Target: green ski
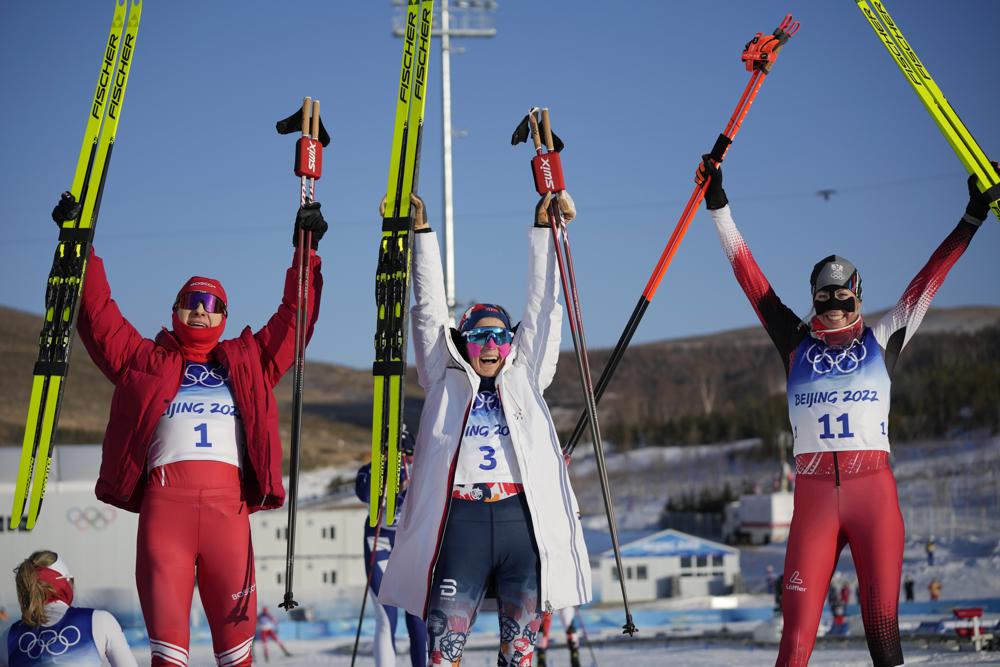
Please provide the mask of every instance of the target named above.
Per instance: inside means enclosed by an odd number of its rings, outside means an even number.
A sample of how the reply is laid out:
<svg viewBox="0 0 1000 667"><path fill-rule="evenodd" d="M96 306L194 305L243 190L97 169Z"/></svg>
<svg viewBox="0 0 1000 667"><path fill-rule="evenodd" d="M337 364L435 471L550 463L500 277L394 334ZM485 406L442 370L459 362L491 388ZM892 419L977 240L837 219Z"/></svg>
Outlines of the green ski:
<svg viewBox="0 0 1000 667"><path fill-rule="evenodd" d="M426 81L428 72L434 0L408 0L389 170L375 284L377 315L375 346L372 436L372 478L370 498L370 526L378 524L384 501L386 521L391 523L395 517L399 477L399 446L401 435L406 366L410 255L412 242L412 222L410 218L410 195L417 187L420 148L426 97Z"/></svg>
<svg viewBox="0 0 1000 667"><path fill-rule="evenodd" d="M115 0L113 19L102 56L99 77L90 107L83 141L70 191L81 207L79 218L63 222L45 293L45 311L24 434L9 528L31 530L36 523L44 495L52 454L52 445L68 369L78 302L115 139L134 53L142 7L141 0Z"/></svg>

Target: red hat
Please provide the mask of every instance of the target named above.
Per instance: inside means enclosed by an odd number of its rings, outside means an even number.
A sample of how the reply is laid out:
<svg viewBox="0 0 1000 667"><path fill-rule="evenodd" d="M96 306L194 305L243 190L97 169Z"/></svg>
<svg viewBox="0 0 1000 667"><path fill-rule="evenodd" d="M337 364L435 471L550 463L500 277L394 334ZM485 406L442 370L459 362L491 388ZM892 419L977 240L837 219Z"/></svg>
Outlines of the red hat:
<svg viewBox="0 0 1000 667"><path fill-rule="evenodd" d="M228 299L225 291L220 282L214 279L200 276L192 276L182 287L177 294L177 298L186 293L193 292L205 292L213 295L221 299L228 307Z"/></svg>

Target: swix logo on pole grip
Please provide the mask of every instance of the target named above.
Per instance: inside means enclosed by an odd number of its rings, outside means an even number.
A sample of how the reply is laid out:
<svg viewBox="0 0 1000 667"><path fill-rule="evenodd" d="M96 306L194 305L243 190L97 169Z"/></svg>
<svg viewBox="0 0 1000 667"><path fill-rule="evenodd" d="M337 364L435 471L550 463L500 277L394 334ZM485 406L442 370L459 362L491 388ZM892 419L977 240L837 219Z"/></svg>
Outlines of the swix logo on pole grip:
<svg viewBox="0 0 1000 667"><path fill-rule="evenodd" d="M118 35L111 34L107 43L105 55L99 80L92 107L92 117L97 120L101 120L101 111L107 91L107 87L111 77L111 71L114 65L114 61L118 42Z"/></svg>
<svg viewBox="0 0 1000 667"><path fill-rule="evenodd" d="M536 155L532 160L532 166L536 190L540 194L551 192L558 192L565 189L564 180L559 152L551 151L550 152Z"/></svg>
<svg viewBox="0 0 1000 667"><path fill-rule="evenodd" d="M299 139L296 145L296 149L294 171L296 175L300 177L304 176L316 179L320 179L322 168L322 145L320 141L304 136Z"/></svg>

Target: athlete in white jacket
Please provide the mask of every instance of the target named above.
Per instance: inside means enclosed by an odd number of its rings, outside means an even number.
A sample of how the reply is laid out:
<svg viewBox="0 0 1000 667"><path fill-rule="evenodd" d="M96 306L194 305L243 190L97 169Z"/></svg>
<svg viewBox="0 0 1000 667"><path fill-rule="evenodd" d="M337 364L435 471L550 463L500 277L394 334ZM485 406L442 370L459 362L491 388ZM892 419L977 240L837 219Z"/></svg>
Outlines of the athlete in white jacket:
<svg viewBox="0 0 1000 667"><path fill-rule="evenodd" d="M427 619L431 663L458 663L481 600L489 589L497 593L500 621L500 665L529 665L542 612L583 604L591 599L590 567L576 500L549 411L542 395L556 372L563 310L558 301L558 271L551 234L545 221L543 199L541 221L530 232L528 297L521 323L513 327L505 309L491 304L478 304L467 311L457 330L450 328L437 237L426 225L422 202L415 198L412 325L418 378L426 392L406 506L379 594L381 603L402 607Z"/></svg>

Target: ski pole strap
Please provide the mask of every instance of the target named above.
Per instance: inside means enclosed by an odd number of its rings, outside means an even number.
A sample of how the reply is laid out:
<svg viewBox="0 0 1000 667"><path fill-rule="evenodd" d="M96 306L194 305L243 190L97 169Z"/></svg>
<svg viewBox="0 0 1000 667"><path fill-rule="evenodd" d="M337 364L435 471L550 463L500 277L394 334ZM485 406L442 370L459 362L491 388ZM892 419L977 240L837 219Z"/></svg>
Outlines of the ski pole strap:
<svg viewBox="0 0 1000 667"><path fill-rule="evenodd" d="M406 368L405 362L400 360L394 361L389 361L375 361L373 364L373 375L379 375L383 376L394 375L404 375Z"/></svg>
<svg viewBox="0 0 1000 667"><path fill-rule="evenodd" d="M289 134L301 131L302 126L303 112L300 107L291 115L283 119L276 122L276 129L278 134ZM317 137L321 145L325 147L330 144L331 138L321 119L319 119L319 129Z"/></svg>
<svg viewBox="0 0 1000 667"><path fill-rule="evenodd" d="M408 215L407 217L384 217L382 224L382 232L402 232L410 230L410 219Z"/></svg>
<svg viewBox="0 0 1000 667"><path fill-rule="evenodd" d="M717 163L721 163L726 152L733 140L724 134L720 133L709 155L709 157Z"/></svg>

